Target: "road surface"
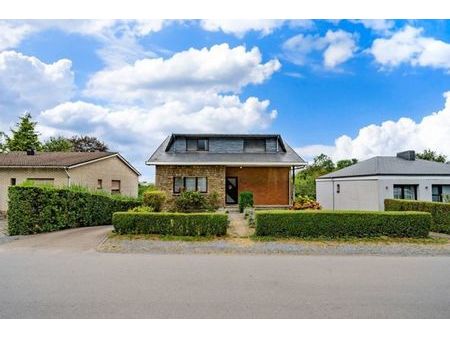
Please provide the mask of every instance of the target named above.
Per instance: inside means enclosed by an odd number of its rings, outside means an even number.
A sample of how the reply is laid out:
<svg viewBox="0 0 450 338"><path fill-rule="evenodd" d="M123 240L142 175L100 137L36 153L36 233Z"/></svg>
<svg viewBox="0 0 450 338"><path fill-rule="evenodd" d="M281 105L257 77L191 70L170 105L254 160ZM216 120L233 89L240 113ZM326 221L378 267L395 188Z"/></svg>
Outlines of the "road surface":
<svg viewBox="0 0 450 338"><path fill-rule="evenodd" d="M167 255L98 253L94 249L109 228L73 230L71 245L61 245L68 238L61 235L31 237L0 245L0 318L7 318L450 318L450 257L311 256L261 255Z"/></svg>

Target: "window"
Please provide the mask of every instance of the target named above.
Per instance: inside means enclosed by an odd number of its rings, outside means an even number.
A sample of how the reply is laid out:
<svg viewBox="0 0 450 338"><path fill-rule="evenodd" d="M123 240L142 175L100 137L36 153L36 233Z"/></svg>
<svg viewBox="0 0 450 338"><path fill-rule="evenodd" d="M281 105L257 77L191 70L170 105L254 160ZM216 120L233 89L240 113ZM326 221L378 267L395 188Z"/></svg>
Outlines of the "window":
<svg viewBox="0 0 450 338"><path fill-rule="evenodd" d="M207 191L207 178L205 177L174 177L173 180L173 193L177 194L182 192L183 191L197 191L202 193L206 193Z"/></svg>
<svg viewBox="0 0 450 338"><path fill-rule="evenodd" d="M186 150L189 151L208 151L209 149L209 144L208 139L204 138L188 138L186 141Z"/></svg>
<svg viewBox="0 0 450 338"><path fill-rule="evenodd" d="M17 182L16 179L17 178L11 178L10 183L11 186L15 186Z"/></svg>
<svg viewBox="0 0 450 338"><path fill-rule="evenodd" d="M111 189L111 194L120 194L121 190L121 181L119 180L112 180Z"/></svg>
<svg viewBox="0 0 450 338"><path fill-rule="evenodd" d="M102 179L98 179L97 182L97 189L101 190L103 188Z"/></svg>
<svg viewBox="0 0 450 338"><path fill-rule="evenodd" d="M444 198L448 195L450 199L450 185L432 185L432 201L437 202L444 202Z"/></svg>
<svg viewBox="0 0 450 338"><path fill-rule="evenodd" d="M394 198L396 199L417 200L417 185L394 185Z"/></svg>
<svg viewBox="0 0 450 338"><path fill-rule="evenodd" d="M184 184L183 181L184 181L182 177L174 177L173 186L173 192L176 193L180 193L183 188L184 188Z"/></svg>
<svg viewBox="0 0 450 338"><path fill-rule="evenodd" d="M266 140L264 139L244 139L244 152L265 152L266 150Z"/></svg>
<svg viewBox="0 0 450 338"><path fill-rule="evenodd" d="M29 181L37 185L54 185L54 179L52 178L28 178L27 181Z"/></svg>

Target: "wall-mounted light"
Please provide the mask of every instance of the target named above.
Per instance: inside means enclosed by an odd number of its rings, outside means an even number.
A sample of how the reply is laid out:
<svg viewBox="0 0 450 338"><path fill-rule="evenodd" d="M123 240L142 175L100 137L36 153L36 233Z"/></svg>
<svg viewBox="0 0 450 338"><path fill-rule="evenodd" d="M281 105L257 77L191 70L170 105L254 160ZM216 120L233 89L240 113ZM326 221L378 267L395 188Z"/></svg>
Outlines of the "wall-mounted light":
<svg viewBox="0 0 450 338"><path fill-rule="evenodd" d="M427 186L425 186L425 188L427 191L429 187Z"/></svg>
<svg viewBox="0 0 450 338"><path fill-rule="evenodd" d="M340 193L340 184L337 184L336 188L336 192L339 193Z"/></svg>
<svg viewBox="0 0 450 338"><path fill-rule="evenodd" d="M384 188L387 190L389 190L389 187L387 186Z"/></svg>

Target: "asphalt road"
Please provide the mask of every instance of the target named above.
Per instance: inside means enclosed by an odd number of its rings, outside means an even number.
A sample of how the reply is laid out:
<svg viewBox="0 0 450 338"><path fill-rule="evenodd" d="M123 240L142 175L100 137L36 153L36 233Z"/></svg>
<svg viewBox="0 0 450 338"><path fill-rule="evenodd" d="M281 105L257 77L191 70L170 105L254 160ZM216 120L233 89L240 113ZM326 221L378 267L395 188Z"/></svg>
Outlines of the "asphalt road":
<svg viewBox="0 0 450 338"><path fill-rule="evenodd" d="M91 246L100 241L107 228L92 230L97 236L87 236L88 230L81 231L79 247L74 244L66 248L57 240L44 239L36 242L31 237L0 245L0 318L6 318L450 318L450 257L388 257L366 256L208 255L159 255L98 253ZM79 234L74 229L74 238Z"/></svg>

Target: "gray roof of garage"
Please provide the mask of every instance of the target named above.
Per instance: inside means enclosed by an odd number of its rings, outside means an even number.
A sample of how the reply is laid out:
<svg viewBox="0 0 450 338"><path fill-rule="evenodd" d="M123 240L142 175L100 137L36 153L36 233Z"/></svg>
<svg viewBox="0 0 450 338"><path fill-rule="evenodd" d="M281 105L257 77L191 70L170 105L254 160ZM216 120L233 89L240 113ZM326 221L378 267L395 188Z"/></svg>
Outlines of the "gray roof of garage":
<svg viewBox="0 0 450 338"><path fill-rule="evenodd" d="M426 176L424 175L437 176L450 176L450 164L441 163L437 162L418 159L412 160L408 160L392 156L377 156L342 169L319 177L320 178L334 178L357 177L364 176L387 175L413 176L417 175Z"/></svg>

